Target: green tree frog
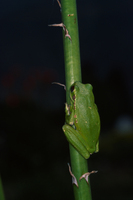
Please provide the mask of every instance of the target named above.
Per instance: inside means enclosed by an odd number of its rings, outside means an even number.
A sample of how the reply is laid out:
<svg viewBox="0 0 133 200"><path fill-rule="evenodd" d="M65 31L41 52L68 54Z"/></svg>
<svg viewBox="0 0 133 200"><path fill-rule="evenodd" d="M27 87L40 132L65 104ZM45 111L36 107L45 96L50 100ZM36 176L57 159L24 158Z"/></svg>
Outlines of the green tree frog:
<svg viewBox="0 0 133 200"><path fill-rule="evenodd" d="M74 146L77 151L86 159L88 159L92 153L97 152L98 152L99 148L99 144L100 124L100 118L98 112L97 107L94 101L94 97L93 92L92 93L93 88L91 84L83 84L79 82L75 82L71 87L70 90L70 105L65 104L66 122L66 124L62 127L65 135L69 143Z"/></svg>

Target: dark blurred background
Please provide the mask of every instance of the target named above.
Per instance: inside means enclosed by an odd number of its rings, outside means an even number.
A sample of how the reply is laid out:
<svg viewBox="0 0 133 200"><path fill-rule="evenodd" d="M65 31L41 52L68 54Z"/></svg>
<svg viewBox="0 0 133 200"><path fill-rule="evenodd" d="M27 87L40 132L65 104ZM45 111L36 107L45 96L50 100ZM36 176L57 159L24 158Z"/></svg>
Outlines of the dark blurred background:
<svg viewBox="0 0 133 200"><path fill-rule="evenodd" d="M48 24L61 23L61 16L59 7L56 0L28 0L18 1L2 0L0 8L0 118L0 169L6 200L51 199L73 199L73 192L71 184L71 178L68 171L67 163L70 162L68 144L62 131L62 125L64 124L65 116L64 112L65 94L64 88L57 85L51 85L51 82L56 81L65 84L65 77L63 55L62 28L48 27ZM133 183L133 118L133 36L133 1L129 0L115 0L109 1L103 0L99 1L97 0L81 1L77 0L81 54L82 71L83 83L92 83L94 90L95 100L98 107L101 119L100 151L96 154L93 154L88 161L89 165L89 171L98 169L98 173L90 176L93 200L104 200L133 199L132 187Z"/></svg>

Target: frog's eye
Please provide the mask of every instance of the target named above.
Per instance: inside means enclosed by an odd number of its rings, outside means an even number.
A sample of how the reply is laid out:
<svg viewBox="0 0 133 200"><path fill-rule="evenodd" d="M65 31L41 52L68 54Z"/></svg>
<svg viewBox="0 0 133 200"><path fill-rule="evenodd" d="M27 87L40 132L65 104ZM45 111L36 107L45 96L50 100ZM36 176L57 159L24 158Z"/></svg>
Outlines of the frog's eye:
<svg viewBox="0 0 133 200"><path fill-rule="evenodd" d="M75 91L74 90L74 86L71 87L71 92Z"/></svg>

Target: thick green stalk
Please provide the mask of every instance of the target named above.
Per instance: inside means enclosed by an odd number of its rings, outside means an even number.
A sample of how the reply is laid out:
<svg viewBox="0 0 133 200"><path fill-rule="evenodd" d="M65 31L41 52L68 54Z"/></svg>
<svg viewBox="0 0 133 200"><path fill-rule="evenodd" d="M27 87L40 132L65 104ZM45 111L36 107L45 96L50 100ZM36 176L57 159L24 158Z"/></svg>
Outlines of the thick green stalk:
<svg viewBox="0 0 133 200"><path fill-rule="evenodd" d="M1 178L0 176L0 200L5 200L4 195L2 183Z"/></svg>
<svg viewBox="0 0 133 200"><path fill-rule="evenodd" d="M66 28L70 37L65 37L65 32L63 32L64 42L64 54L65 66L66 86L66 98L68 105L70 101L69 93L71 85L76 81L82 81L81 74L80 54L79 45L78 27L78 23L76 5L76 0L61 0L62 20L62 21ZM79 183L79 180L80 176L87 172L88 172L87 160L82 157L75 149L74 147L70 145L70 154L71 160L72 172L78 180L79 188L77 188L74 184L74 192L75 200L91 200L91 194L90 183L89 186L83 178Z"/></svg>

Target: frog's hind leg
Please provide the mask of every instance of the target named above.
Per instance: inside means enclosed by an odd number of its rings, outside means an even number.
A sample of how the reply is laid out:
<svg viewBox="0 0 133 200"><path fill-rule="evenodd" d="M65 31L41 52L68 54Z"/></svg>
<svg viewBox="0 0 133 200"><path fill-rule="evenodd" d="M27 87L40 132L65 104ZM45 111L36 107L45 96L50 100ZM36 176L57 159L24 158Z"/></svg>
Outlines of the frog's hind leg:
<svg viewBox="0 0 133 200"><path fill-rule="evenodd" d="M82 137L78 132L79 131L77 131L69 125L65 124L63 127L63 130L66 137L69 143L74 146L75 149L86 159L87 159L91 156L90 155L87 149L87 145L83 138Z"/></svg>

